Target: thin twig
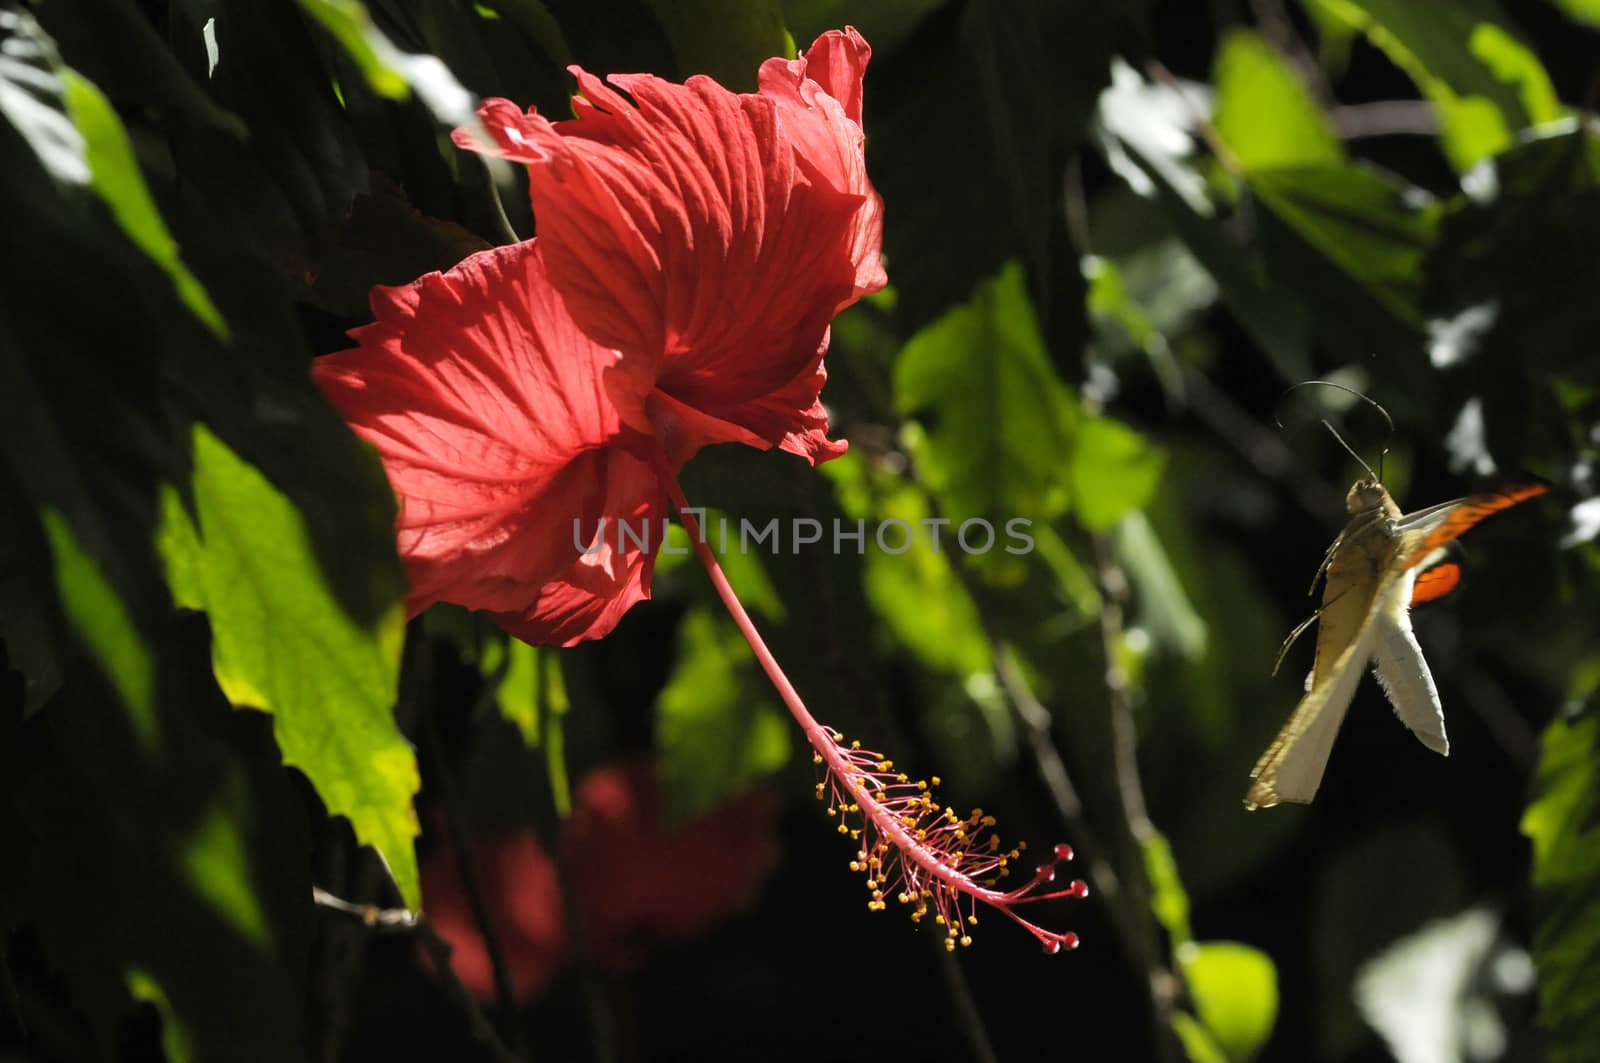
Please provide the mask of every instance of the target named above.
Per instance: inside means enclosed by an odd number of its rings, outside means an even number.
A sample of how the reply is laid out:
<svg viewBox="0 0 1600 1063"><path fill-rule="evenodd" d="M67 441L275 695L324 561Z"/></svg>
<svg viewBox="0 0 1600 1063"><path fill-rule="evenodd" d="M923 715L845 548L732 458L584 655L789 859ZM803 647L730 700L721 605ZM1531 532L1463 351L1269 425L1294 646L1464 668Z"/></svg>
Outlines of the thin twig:
<svg viewBox="0 0 1600 1063"><path fill-rule="evenodd" d="M1146 64L1146 73L1154 81L1158 82L1170 90L1190 114L1192 120L1201 137L1223 168L1233 177L1241 181L1245 179L1245 168L1217 131L1203 108L1198 105L1184 88L1179 79L1162 63L1152 60Z"/></svg>
<svg viewBox="0 0 1600 1063"><path fill-rule="evenodd" d="M1250 5L1264 37L1286 58L1318 100L1326 107L1335 102L1332 89L1317 59L1296 30L1289 14L1281 0L1251 0Z"/></svg>
<svg viewBox="0 0 1600 1063"><path fill-rule="evenodd" d="M1109 900L1120 896L1121 883L1113 867L1105 858L1084 817L1082 804L1052 735L1052 717L1049 709L1039 701L1023 673L1010 644L991 639L991 647L997 676L1010 704L1023 724L1039 775L1051 797L1058 817L1074 843L1079 858L1085 862L1094 891L1090 896Z"/></svg>
<svg viewBox="0 0 1600 1063"><path fill-rule="evenodd" d="M939 965L946 984L947 992L955 1008L956 1023L965 1035L976 1063L998 1063L998 1057L971 992L969 982L954 954L944 947L942 939L935 935L927 935L931 945L939 954Z"/></svg>
<svg viewBox="0 0 1600 1063"><path fill-rule="evenodd" d="M1441 126L1438 113L1431 102L1424 100L1389 100L1335 107L1328 113L1338 136L1345 140L1394 135L1438 136Z"/></svg>
<svg viewBox="0 0 1600 1063"><path fill-rule="evenodd" d="M504 243L509 245L522 242L522 238L513 227L505 210L500 194L498 183L495 178L494 160L487 156L480 156L480 169L483 175L494 217Z"/></svg>
<svg viewBox="0 0 1600 1063"><path fill-rule="evenodd" d="M1142 861L1131 877L1129 893L1145 912L1151 911L1150 884L1142 869L1144 846L1158 835L1149 817L1137 759L1138 736L1128 678L1118 659L1123 635L1123 604L1129 584L1106 535L1095 535L1094 549L1102 594L1100 623L1105 664L1104 679L1113 730L1113 763L1129 833ZM1155 1042L1159 1060L1175 1059L1170 1023L1179 982L1168 964L1159 955L1152 936L1144 939Z"/></svg>
<svg viewBox="0 0 1600 1063"><path fill-rule="evenodd" d="M464 1015L473 1038L501 1063L523 1063L523 1058L514 1053L501 1039L497 1031L457 975L451 962L452 948L438 933L424 916L406 909L385 909L374 905L348 901L314 885L312 892L313 902L320 907L352 916L369 928L379 932L412 932L428 953L436 973L444 984L448 995Z"/></svg>

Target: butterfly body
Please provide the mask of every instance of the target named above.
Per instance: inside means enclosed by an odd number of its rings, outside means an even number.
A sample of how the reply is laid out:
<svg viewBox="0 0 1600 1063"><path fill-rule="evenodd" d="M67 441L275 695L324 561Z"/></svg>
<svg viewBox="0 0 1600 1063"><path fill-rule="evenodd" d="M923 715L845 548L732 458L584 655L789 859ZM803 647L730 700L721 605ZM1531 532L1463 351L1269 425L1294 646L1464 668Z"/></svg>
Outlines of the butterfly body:
<svg viewBox="0 0 1600 1063"><path fill-rule="evenodd" d="M1318 575L1326 580L1319 614L1316 657L1303 697L1281 732L1255 766L1245 804L1249 810L1289 802L1310 802L1319 786L1337 732L1367 665L1371 663L1399 719L1429 748L1447 756L1448 746L1438 691L1410 624L1409 609L1412 602L1440 596L1455 585L1455 574L1418 580L1444 552L1444 547L1484 517L1544 491L1544 485L1532 484L1448 502L1404 515L1381 483L1369 478L1353 485L1345 501L1351 520L1329 548Z"/></svg>

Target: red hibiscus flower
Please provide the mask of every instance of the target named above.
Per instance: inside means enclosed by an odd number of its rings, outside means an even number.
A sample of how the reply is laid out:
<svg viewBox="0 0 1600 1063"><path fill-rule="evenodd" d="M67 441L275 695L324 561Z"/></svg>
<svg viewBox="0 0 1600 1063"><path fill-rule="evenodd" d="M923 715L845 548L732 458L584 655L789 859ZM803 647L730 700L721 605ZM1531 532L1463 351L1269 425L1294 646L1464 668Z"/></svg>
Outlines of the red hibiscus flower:
<svg viewBox="0 0 1600 1063"><path fill-rule="evenodd" d="M1075 935L1044 930L1017 912L1027 902L1085 895L1082 882L1049 889L1065 845L1017 889L1001 889L1022 849L1002 847L981 811L962 819L879 755L849 744L814 718L764 643L703 539L677 481L678 470L703 446L724 441L786 450L817 463L840 454L819 399L831 320L841 309L886 283L880 264L881 204L865 175L861 81L871 50L851 29L822 35L802 59L764 63L756 94L735 94L701 76L677 86L648 75L616 75L607 83L577 68L576 119L554 122L502 100L487 100L478 112L487 138L457 130L456 143L525 163L540 231L536 240L474 255L453 269L372 294L375 323L351 333L359 346L321 359L316 378L353 427L377 447L400 502L399 549L409 574L411 614L441 600L489 611L505 629L528 642L569 644L604 635L648 589L670 499L731 616L811 744L826 776L818 791L853 841L874 909L892 895L945 928L947 947L966 944L977 904L994 906L1053 950L1077 945Z"/></svg>
<svg viewBox="0 0 1600 1063"><path fill-rule="evenodd" d="M573 815L564 825L560 842L591 960L604 971L624 972L640 965L654 944L690 940L750 902L776 862L775 802L759 791L740 797L693 822L669 828L662 819L663 798L653 763L637 758L591 772L575 792ZM571 958L560 885L553 860L530 834L484 840L472 847L474 870L518 1000L536 999ZM452 965L465 986L482 1000L494 998L493 967L447 852L438 851L422 868L430 921L452 947Z"/></svg>
<svg viewBox="0 0 1600 1063"><path fill-rule="evenodd" d="M457 143L527 163L541 234L533 241L480 253L404 287L373 290L374 324L351 333L359 346L321 359L314 372L325 392L359 433L377 446L400 502L399 549L410 579L409 612L442 600L492 612L505 628L528 642L569 644L606 634L633 603L647 596L664 505L663 485L702 445L727 441L787 449L816 463L844 452L845 442L829 440L820 396L830 321L840 309L881 285L881 202L865 177L860 84L871 49L851 30L824 34L802 60L766 62L756 94L734 94L702 76L679 86L645 74L612 77L625 96L578 68L577 119L555 122L499 99L484 102L479 115L494 144L482 144L458 130ZM605 532L607 526L657 530L638 541Z"/></svg>

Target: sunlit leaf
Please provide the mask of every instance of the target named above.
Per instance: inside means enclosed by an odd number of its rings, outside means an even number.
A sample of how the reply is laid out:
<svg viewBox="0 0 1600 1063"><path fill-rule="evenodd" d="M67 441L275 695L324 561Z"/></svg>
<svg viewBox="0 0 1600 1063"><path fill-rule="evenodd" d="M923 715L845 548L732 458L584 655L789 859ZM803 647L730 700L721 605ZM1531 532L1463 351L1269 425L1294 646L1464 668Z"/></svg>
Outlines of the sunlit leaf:
<svg viewBox="0 0 1600 1063"><path fill-rule="evenodd" d="M558 651L550 647L535 647L508 636L496 654L505 654L509 659L499 680L495 695L503 717L517 728L527 746L533 749L542 743L546 715L563 716L570 708L562 675ZM494 672L501 665L487 652L483 663L485 673Z"/></svg>
<svg viewBox="0 0 1600 1063"><path fill-rule="evenodd" d="M391 99L404 99L414 91L442 124L452 125L472 122L473 97L436 56L403 53L373 23L365 4L357 0L299 0L301 8L328 31L356 64L373 90Z"/></svg>
<svg viewBox="0 0 1600 1063"><path fill-rule="evenodd" d="M740 530L739 521L714 508L697 508L693 513L705 542L712 548L730 584L746 607L780 623L786 618L786 610L756 550L737 549ZM671 573L681 565L698 574L701 569L688 532L680 523L668 525L667 538L658 557L656 570L658 574Z"/></svg>
<svg viewBox="0 0 1600 1063"><path fill-rule="evenodd" d="M1142 434L1115 420L1104 416L1085 419L1076 432L1067 474L1074 510L1079 521L1091 531L1107 531L1126 514L1144 505L1158 488L1165 458Z"/></svg>
<svg viewBox="0 0 1600 1063"><path fill-rule="evenodd" d="M1551 1037L1551 1059L1557 1063L1575 1063L1588 1057L1600 1039L1600 717L1554 720L1545 731L1533 798L1520 824L1533 845L1532 879L1537 917L1533 952L1539 975L1540 1019Z"/></svg>
<svg viewBox="0 0 1600 1063"><path fill-rule="evenodd" d="M1214 62L1216 105L1212 123L1236 160L1249 170L1296 164L1338 163L1344 154L1331 123L1323 114L1297 72L1258 32L1237 29L1224 37Z"/></svg>
<svg viewBox="0 0 1600 1063"><path fill-rule="evenodd" d="M1277 971L1271 959L1259 950L1239 942L1196 942L1177 948L1177 955L1196 1015L1230 1063L1245 1063L1256 1056L1273 1030L1278 1008Z"/></svg>
<svg viewBox="0 0 1600 1063"><path fill-rule="evenodd" d="M874 483L862 460L852 453L822 467L839 487L840 499L850 517L864 521L905 522L887 534L892 553L871 542L864 550L864 589L873 609L897 639L930 667L962 677L989 671L993 664L977 609L952 566L959 558L959 547L949 523L931 527L927 496L915 486L886 477ZM939 533L939 550L934 548L934 533ZM903 540L907 545L902 553L898 550Z"/></svg>
<svg viewBox="0 0 1600 1063"><path fill-rule="evenodd" d="M1074 414L1071 396L1049 361L1019 264L1012 262L995 278L980 285L969 302L952 310L916 334L901 351L895 373L896 405L925 429L913 451L920 477L932 488L945 515L958 522L973 518L1044 517L1059 509L1061 500L1053 490L1068 455Z"/></svg>
<svg viewBox="0 0 1600 1063"><path fill-rule="evenodd" d="M93 557L85 552L62 514L46 509L42 519L54 559L57 593L70 623L125 703L136 731L147 751L152 751L160 741L156 720L156 667L153 654L133 622L128 609Z"/></svg>
<svg viewBox="0 0 1600 1063"><path fill-rule="evenodd" d="M1600 26L1600 0L1553 0L1554 4L1575 20L1594 26Z"/></svg>
<svg viewBox="0 0 1600 1063"><path fill-rule="evenodd" d="M184 304L217 335L225 337L229 330L200 281L189 271L145 184L126 131L108 100L95 85L58 61L53 44L28 16L12 12L0 13L0 32L7 34L7 46L0 58L0 111L25 138L47 170L60 182L88 187L107 207L125 235L168 275Z"/></svg>
<svg viewBox="0 0 1600 1063"><path fill-rule="evenodd" d="M1122 518L1112 530L1113 542L1137 597L1136 624L1150 634L1153 645L1171 650L1188 659L1197 659L1205 653L1208 633L1206 622L1197 612L1159 538L1144 513L1132 512Z"/></svg>
<svg viewBox="0 0 1600 1063"><path fill-rule="evenodd" d="M657 735L662 783L667 795L669 818L684 823L715 808L786 764L790 751L790 723L774 706L747 647L737 630L706 608L696 608L685 617L681 630L679 659L672 679L657 700Z"/></svg>
<svg viewBox="0 0 1600 1063"><path fill-rule="evenodd" d="M404 617L398 602L369 629L350 618L327 585L298 511L275 487L204 428L195 429L193 498L196 520L191 523L176 492L167 494L161 546L180 603L207 611L213 634L213 664L218 682L233 703L269 711L285 763L306 773L331 813L349 817L359 840L376 848L392 872L404 903L415 910L421 902L412 840L419 830L411 802L420 785L415 756L393 719Z"/></svg>
<svg viewBox="0 0 1600 1063"><path fill-rule="evenodd" d="M1184 1049L1190 1063L1232 1063L1203 1023L1187 1012L1178 1009L1171 1016L1172 1027Z"/></svg>
<svg viewBox="0 0 1600 1063"><path fill-rule="evenodd" d="M1260 207L1263 251L1277 283L1296 287L1330 338L1337 338L1351 357L1369 356L1374 348L1388 352L1412 352L1421 344L1422 315L1418 306L1422 289L1422 263L1436 236L1439 209L1425 194L1383 171L1361 164L1280 167L1252 175L1249 185Z"/></svg>
<svg viewBox="0 0 1600 1063"><path fill-rule="evenodd" d="M1142 844L1145 874L1150 883L1152 912L1171 939L1176 949L1192 942L1189 899L1182 883L1171 847L1166 838L1157 833L1146 839Z"/></svg>
<svg viewBox="0 0 1600 1063"><path fill-rule="evenodd" d="M1562 110L1549 77L1535 54L1508 29L1503 14L1492 0L1460 0L1445 5L1421 0L1309 0L1330 15L1363 32L1414 80L1440 113L1445 151L1458 170L1465 170L1487 156L1508 148L1519 130L1560 117Z"/></svg>

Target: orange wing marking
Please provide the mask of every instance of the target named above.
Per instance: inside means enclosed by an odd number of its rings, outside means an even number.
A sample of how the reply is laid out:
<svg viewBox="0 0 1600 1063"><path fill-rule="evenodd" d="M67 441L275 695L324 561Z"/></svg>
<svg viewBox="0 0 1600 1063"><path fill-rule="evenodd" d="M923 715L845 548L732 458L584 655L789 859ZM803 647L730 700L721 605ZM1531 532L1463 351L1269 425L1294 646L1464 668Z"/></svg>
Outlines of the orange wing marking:
<svg viewBox="0 0 1600 1063"><path fill-rule="evenodd" d="M1455 590L1461 579L1461 567L1453 562L1444 562L1427 569L1416 577L1410 604L1413 606L1443 598Z"/></svg>
<svg viewBox="0 0 1600 1063"><path fill-rule="evenodd" d="M1416 564L1434 550L1456 539L1487 517L1547 491L1547 485L1536 483L1509 487L1501 491L1465 498L1456 506L1412 548L1403 561L1403 567L1408 568Z"/></svg>

